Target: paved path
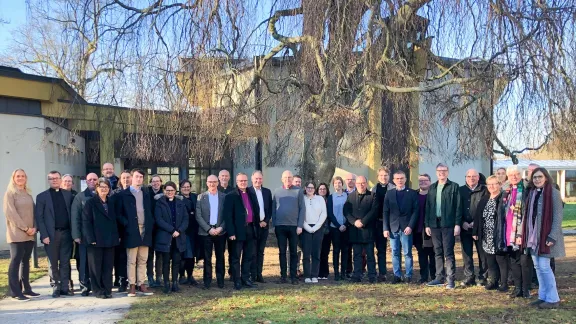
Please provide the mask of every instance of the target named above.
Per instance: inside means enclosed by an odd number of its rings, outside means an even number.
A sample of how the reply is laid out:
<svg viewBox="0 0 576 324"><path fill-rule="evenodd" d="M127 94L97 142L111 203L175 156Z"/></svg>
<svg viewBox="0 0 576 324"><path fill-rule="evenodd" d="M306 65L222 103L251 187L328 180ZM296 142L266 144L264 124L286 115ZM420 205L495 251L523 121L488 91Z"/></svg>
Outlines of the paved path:
<svg viewBox="0 0 576 324"><path fill-rule="evenodd" d="M130 306L137 298L129 298L126 293L115 293L116 288L113 289L113 298L107 299L99 299L92 296L86 297L82 297L78 291L76 295L57 298L51 298L52 289L49 284L49 277L46 276L33 282L32 285L33 290L41 295L32 299L31 301L23 302L15 301L8 297L0 301L0 323L4 324L45 323L114 323L123 318L124 314L129 310ZM78 272L73 268L72 275L76 290L78 290Z"/></svg>

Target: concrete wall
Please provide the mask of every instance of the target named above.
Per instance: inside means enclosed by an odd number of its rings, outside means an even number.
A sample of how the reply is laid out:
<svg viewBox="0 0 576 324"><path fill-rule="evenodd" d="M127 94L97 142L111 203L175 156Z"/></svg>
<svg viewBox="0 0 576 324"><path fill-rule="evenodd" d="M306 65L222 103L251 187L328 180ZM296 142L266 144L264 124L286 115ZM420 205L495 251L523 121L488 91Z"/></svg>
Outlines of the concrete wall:
<svg viewBox="0 0 576 324"><path fill-rule="evenodd" d="M68 152L70 132L52 122L40 117L0 114L0 192L4 193L14 169L21 168L25 170L28 176L28 183L32 191L34 200L37 194L47 189L47 173L51 170L59 170L62 174L69 173L75 177L75 186L79 189L80 184L79 177L84 175L85 166L84 139L75 135L75 155ZM0 201L0 250L9 249L5 238L6 232L6 224L3 211L3 200ZM44 131L47 126L54 130L51 134L46 135Z"/></svg>

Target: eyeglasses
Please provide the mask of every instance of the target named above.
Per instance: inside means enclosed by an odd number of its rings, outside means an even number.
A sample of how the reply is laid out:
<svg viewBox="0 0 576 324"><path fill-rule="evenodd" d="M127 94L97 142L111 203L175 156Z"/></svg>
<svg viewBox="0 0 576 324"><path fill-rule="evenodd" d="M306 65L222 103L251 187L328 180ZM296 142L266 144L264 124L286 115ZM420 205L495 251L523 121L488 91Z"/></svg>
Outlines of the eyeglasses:
<svg viewBox="0 0 576 324"><path fill-rule="evenodd" d="M87 182L94 182L98 180L99 179L86 179Z"/></svg>
<svg viewBox="0 0 576 324"><path fill-rule="evenodd" d="M191 189L191 187L189 186L185 186L181 187L181 189Z"/></svg>
<svg viewBox="0 0 576 324"><path fill-rule="evenodd" d="M59 180L61 178L59 177L48 177L48 180L51 181Z"/></svg>
<svg viewBox="0 0 576 324"><path fill-rule="evenodd" d="M448 172L448 170L446 169L438 169L435 171L440 172Z"/></svg>
<svg viewBox="0 0 576 324"><path fill-rule="evenodd" d="M313 187L306 187L306 189L312 190L316 189Z"/></svg>
<svg viewBox="0 0 576 324"><path fill-rule="evenodd" d="M107 186L98 186L98 188L107 190L111 189Z"/></svg>
<svg viewBox="0 0 576 324"><path fill-rule="evenodd" d="M248 180L237 180L237 182L248 182Z"/></svg>
<svg viewBox="0 0 576 324"><path fill-rule="evenodd" d="M324 188L320 188L317 190L321 191L319 190L323 191L326 191L328 189Z"/></svg>
<svg viewBox="0 0 576 324"><path fill-rule="evenodd" d="M546 178L542 175L538 175L540 176L533 176L532 179L541 179Z"/></svg>
<svg viewBox="0 0 576 324"><path fill-rule="evenodd" d="M168 192L174 192L177 190L170 189L166 189L163 191Z"/></svg>
<svg viewBox="0 0 576 324"><path fill-rule="evenodd" d="M495 186L500 185L500 183L488 183L487 186Z"/></svg>

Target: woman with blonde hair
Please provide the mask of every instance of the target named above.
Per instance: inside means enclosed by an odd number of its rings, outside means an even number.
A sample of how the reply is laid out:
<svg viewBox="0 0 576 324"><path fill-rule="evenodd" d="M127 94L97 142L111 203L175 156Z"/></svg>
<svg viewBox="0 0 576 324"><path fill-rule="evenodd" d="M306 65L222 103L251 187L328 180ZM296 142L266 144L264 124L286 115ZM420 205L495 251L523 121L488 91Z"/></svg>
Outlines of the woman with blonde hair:
<svg viewBox="0 0 576 324"><path fill-rule="evenodd" d="M34 246L36 229L34 219L34 202L29 188L27 185L27 175L23 169L15 169L12 174L6 192L4 196L3 209L6 219L7 236L7 241L10 245L10 255L11 259L8 272L9 294L13 299L20 301L29 301L28 296L38 296L39 294L33 292L31 288L29 280L30 262L30 257Z"/></svg>

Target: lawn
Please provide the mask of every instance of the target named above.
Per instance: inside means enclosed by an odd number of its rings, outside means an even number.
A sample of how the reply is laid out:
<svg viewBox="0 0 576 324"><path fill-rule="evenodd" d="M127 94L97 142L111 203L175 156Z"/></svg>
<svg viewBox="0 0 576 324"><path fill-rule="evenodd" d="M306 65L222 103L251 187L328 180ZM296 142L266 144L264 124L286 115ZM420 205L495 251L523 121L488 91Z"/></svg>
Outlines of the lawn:
<svg viewBox="0 0 576 324"><path fill-rule="evenodd" d="M515 322L538 323L573 323L576 310L576 236L566 237L568 258L557 260L557 278L562 305L559 310L543 311L529 307L526 300L509 298L506 294L485 291L482 287L460 288L450 291L443 288L432 288L416 285L369 284L365 283L359 284L341 283L329 280L313 285L302 283L298 286L274 284L279 268L276 248L266 248L265 276L269 283L261 284L258 289L237 291L232 290L232 283L227 281L224 290L214 287L207 292L198 288L184 287L182 292L166 296L158 290L154 296L138 299L122 323L189 323L193 322L206 323L212 322L237 323L347 323L406 322L441 323L445 322L482 323L494 322L505 323ZM457 258L458 279L462 278L462 260ZM391 260L388 252L388 269L390 280ZM195 278L201 279L201 270L195 270ZM418 270L413 276L418 281ZM418 262L415 255L415 269ZM455 254L460 256L459 248Z"/></svg>
<svg viewBox="0 0 576 324"><path fill-rule="evenodd" d="M8 290L8 270L10 262L9 252L5 251L0 254L0 299L6 297ZM39 254L39 269L34 269L32 259L31 257L30 280L31 282L46 275L48 267L47 259L43 249L39 248L38 250Z"/></svg>
<svg viewBox="0 0 576 324"><path fill-rule="evenodd" d="M568 229L576 229L576 202L570 202L565 205L564 212L564 216L562 224L562 227Z"/></svg>

